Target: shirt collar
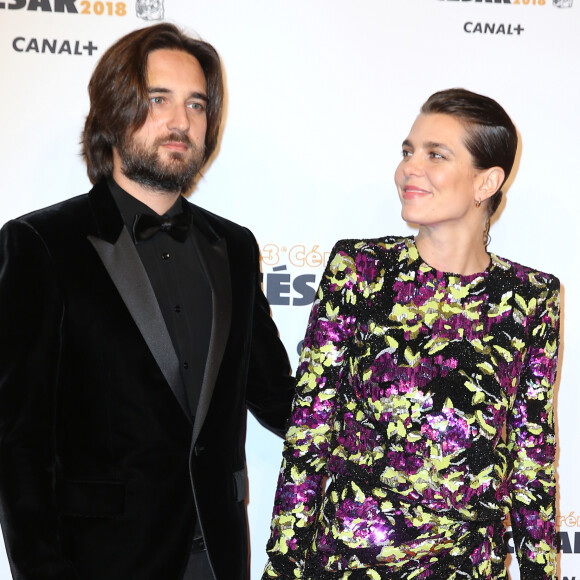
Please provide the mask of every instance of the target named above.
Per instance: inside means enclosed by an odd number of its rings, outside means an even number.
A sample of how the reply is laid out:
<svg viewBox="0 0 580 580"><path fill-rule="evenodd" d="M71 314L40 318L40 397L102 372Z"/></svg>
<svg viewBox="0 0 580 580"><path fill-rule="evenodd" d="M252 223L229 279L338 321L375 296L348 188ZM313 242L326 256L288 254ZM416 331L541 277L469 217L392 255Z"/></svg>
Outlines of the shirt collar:
<svg viewBox="0 0 580 580"><path fill-rule="evenodd" d="M158 215L154 210L121 188L113 178L109 176L107 183L124 222L127 227L131 231L137 215L142 214ZM170 209L163 215L168 216L172 216L183 212L182 196L180 195Z"/></svg>

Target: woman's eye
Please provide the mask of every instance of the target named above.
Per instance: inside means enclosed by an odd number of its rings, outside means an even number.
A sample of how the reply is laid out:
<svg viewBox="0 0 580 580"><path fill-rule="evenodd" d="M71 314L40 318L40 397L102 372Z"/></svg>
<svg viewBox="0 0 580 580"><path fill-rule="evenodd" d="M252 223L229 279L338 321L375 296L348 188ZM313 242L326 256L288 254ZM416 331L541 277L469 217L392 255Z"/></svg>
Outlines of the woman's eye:
<svg viewBox="0 0 580 580"><path fill-rule="evenodd" d="M151 103L155 104L159 104L163 103L163 97L159 96L155 97L153 97L150 99Z"/></svg>
<svg viewBox="0 0 580 580"><path fill-rule="evenodd" d="M411 151L407 150L402 150L402 157L405 158L410 157L412 155Z"/></svg>

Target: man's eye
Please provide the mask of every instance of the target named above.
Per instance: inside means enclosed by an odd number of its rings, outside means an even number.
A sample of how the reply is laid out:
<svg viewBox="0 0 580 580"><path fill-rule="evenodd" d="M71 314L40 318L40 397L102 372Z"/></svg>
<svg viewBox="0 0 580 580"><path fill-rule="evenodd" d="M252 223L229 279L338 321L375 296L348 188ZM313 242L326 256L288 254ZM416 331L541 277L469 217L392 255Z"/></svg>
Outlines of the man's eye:
<svg viewBox="0 0 580 580"><path fill-rule="evenodd" d="M445 157L441 154L437 152L431 152L429 156L435 159L445 159Z"/></svg>
<svg viewBox="0 0 580 580"><path fill-rule="evenodd" d="M402 150L402 157L405 158L412 156L412 152L408 150Z"/></svg>

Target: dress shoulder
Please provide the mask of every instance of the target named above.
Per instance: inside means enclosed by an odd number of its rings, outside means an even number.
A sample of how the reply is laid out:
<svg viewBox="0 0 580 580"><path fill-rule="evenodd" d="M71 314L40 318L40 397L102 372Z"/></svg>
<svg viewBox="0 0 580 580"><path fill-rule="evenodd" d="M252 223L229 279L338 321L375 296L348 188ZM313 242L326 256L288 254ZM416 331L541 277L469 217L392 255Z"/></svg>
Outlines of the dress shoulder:
<svg viewBox="0 0 580 580"><path fill-rule="evenodd" d="M418 258L413 237L409 236L385 236L374 238L361 238L341 239L336 242L330 255L329 264L338 256L349 257L355 259L364 256L367 258L372 257L377 260L385 261L394 260L399 260L403 254L412 255L414 259Z"/></svg>
<svg viewBox="0 0 580 580"><path fill-rule="evenodd" d="M407 247L414 244L412 236L385 236L374 238L354 238L340 239L335 243L334 248L337 251L378 251L383 252L387 250Z"/></svg>
<svg viewBox="0 0 580 580"><path fill-rule="evenodd" d="M548 290L559 290L560 286L560 281L556 276L518 263L514 261L491 254L492 259L493 271L497 272L497 277L506 281L511 280L512 287L518 288L523 292L527 292L531 294Z"/></svg>

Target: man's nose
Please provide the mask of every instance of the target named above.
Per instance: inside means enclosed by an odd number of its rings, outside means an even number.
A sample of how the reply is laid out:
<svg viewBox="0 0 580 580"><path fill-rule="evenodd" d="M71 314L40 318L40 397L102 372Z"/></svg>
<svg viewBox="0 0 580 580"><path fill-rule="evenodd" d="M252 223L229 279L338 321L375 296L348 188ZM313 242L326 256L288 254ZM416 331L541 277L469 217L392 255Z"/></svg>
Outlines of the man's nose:
<svg viewBox="0 0 580 580"><path fill-rule="evenodd" d="M176 130L183 133L187 131L190 127L190 121L187 109L185 105L175 105L172 109L168 124L168 128L171 130Z"/></svg>

